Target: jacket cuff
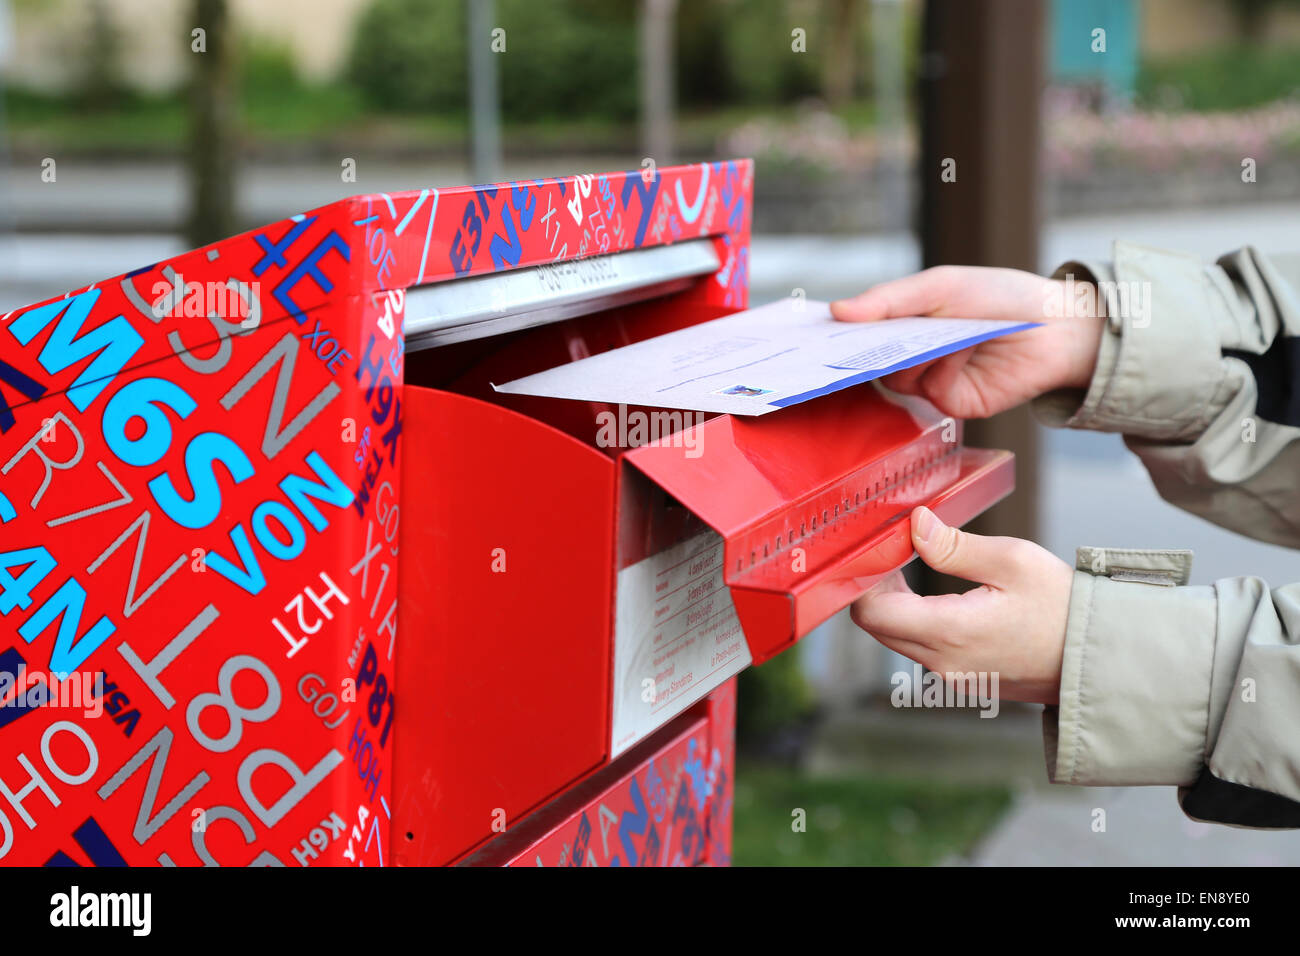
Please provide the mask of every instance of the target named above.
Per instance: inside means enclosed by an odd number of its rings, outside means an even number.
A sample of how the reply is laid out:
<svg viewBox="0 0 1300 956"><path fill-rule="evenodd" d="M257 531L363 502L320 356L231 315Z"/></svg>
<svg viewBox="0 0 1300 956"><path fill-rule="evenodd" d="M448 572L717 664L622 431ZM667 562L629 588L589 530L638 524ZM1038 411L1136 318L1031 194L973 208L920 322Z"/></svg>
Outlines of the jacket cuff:
<svg viewBox="0 0 1300 956"><path fill-rule="evenodd" d="M1188 553L1081 549L1070 598L1058 707L1047 707L1043 717L1044 741L1049 778L1055 783L1104 786L1137 785L1191 786L1205 764L1217 613L1213 588L1173 586L1185 582L1190 560Z"/></svg>
<svg viewBox="0 0 1300 956"><path fill-rule="evenodd" d="M1058 390L1037 398L1032 405L1037 416L1048 425L1118 432L1159 441L1194 441L1225 407L1233 392L1221 355L1221 341L1234 335L1235 319L1222 289L1211 277L1210 268L1194 257L1116 241L1112 263L1074 261L1062 265L1052 277L1067 280L1066 308L1085 309L1093 304L1106 319L1094 375L1081 403L1078 391Z"/></svg>

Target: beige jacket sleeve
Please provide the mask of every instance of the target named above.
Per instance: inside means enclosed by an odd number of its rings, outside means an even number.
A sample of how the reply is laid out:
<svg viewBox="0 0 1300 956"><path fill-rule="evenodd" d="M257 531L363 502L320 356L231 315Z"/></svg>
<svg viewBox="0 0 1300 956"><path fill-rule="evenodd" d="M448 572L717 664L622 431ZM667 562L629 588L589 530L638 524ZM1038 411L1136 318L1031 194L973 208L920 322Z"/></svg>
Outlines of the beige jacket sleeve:
<svg viewBox="0 0 1300 956"><path fill-rule="evenodd" d="M1129 551L1083 548L1079 553L1069 609L1059 706L1045 710L1044 731L1049 774L1054 782L1094 785L1177 785L1183 810L1194 818L1249 826L1300 827L1300 583L1273 588L1257 578L1224 579L1205 587L1185 587L1191 556L1187 552ZM1300 261L1269 258L1248 247L1207 266L1195 258L1120 242L1110 263L1067 263L1055 275L1096 283L1107 317L1096 373L1086 393L1051 393L1036 401L1036 413L1049 424L1121 432L1165 499L1212 522L1261 540L1300 548Z"/></svg>

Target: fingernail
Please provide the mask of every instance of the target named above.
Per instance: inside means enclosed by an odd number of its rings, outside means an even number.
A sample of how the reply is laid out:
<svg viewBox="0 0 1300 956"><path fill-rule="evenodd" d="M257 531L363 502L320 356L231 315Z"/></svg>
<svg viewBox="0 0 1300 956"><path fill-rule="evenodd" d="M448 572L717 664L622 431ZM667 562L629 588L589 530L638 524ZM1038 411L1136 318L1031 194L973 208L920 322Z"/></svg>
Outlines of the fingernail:
<svg viewBox="0 0 1300 956"><path fill-rule="evenodd" d="M912 529L915 536L923 542L928 542L938 524L936 517L928 508L922 506L915 509L912 515Z"/></svg>

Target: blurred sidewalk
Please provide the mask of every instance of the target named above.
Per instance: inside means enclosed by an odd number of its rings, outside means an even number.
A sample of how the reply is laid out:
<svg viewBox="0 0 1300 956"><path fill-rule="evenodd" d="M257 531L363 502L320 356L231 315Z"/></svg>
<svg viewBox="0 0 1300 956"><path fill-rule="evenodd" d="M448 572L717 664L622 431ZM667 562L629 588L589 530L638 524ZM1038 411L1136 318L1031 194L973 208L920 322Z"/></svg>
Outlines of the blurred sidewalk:
<svg viewBox="0 0 1300 956"><path fill-rule="evenodd" d="M975 866L1294 866L1300 863L1300 830L1251 830L1200 823L1186 818L1177 805L1175 789L1167 787L1095 788L1061 788L1046 792L1035 792L1022 796L1001 824L977 848L968 863ZM1096 810L1105 810L1105 832L1093 832Z"/></svg>
<svg viewBox="0 0 1300 956"><path fill-rule="evenodd" d="M1300 864L1300 831L1260 831L1198 823L1181 813L1173 787L1102 788L1055 786L1047 782L1041 735L1041 707L1006 704L995 719L980 718L975 711L895 709L880 699L869 705L835 713L818 729L808 758L806 772L822 776L878 774L917 780L1008 785L1017 793L1009 813L967 856L946 861L951 866L1292 866ZM1104 811L1104 831L1094 831L1094 822L1103 818L1096 811Z"/></svg>

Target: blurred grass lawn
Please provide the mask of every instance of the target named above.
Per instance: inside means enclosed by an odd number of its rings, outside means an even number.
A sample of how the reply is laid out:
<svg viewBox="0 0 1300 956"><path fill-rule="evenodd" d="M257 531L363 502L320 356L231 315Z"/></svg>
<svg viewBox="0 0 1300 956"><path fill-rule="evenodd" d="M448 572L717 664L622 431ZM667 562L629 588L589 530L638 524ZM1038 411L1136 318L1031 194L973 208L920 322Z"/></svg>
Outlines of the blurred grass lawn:
<svg viewBox="0 0 1300 956"><path fill-rule="evenodd" d="M792 866L933 865L968 852L981 837L988 833L1010 806L1012 795L1008 788L868 776L832 778L809 777L796 770L744 761L737 768L734 814L733 864L739 866ZM793 832L794 809L806 810L806 832Z"/></svg>

